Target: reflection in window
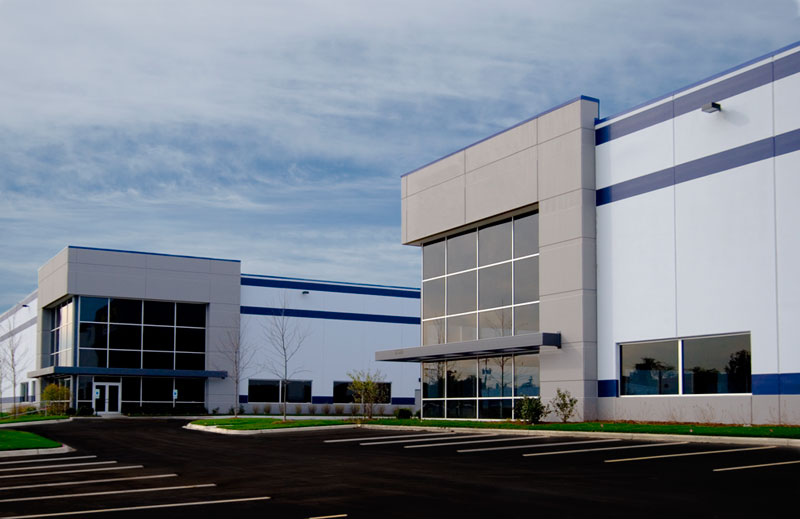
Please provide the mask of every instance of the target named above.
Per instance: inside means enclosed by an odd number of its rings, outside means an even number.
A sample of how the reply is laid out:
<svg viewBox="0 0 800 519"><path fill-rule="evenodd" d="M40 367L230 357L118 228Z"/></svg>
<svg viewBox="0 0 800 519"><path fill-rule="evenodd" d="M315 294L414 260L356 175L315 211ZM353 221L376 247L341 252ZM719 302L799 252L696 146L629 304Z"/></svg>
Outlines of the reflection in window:
<svg viewBox="0 0 800 519"><path fill-rule="evenodd" d="M447 278L447 314L456 314L474 311L476 308L476 271L471 271L451 276Z"/></svg>
<svg viewBox="0 0 800 519"><path fill-rule="evenodd" d="M535 256L514 262L514 303L520 303L539 301L539 257Z"/></svg>
<svg viewBox="0 0 800 519"><path fill-rule="evenodd" d="M422 326L422 344L424 345L441 344L445 342L445 319L439 319L428 321L423 321Z"/></svg>
<svg viewBox="0 0 800 519"><path fill-rule="evenodd" d="M480 312L479 317L479 329L480 327L479 338L482 339L496 337L509 336L512 332L512 308L504 308L502 309Z"/></svg>
<svg viewBox="0 0 800 519"><path fill-rule="evenodd" d="M750 335L746 334L715 337L709 337L683 340L683 389L685 394L751 393L751 372Z"/></svg>
<svg viewBox="0 0 800 519"><path fill-rule="evenodd" d="M446 240L447 273L452 273L476 267L476 231L472 231L451 237Z"/></svg>
<svg viewBox="0 0 800 519"><path fill-rule="evenodd" d="M512 229L511 220L502 222L493 224L479 229L478 233L479 247L479 265L483 266L511 259Z"/></svg>
<svg viewBox="0 0 800 519"><path fill-rule="evenodd" d="M472 397L476 396L476 363L474 359L466 359L468 360L450 361L446 362L447 374L447 387L446 389L448 398L461 397Z"/></svg>
<svg viewBox="0 0 800 519"><path fill-rule="evenodd" d="M471 313L469 314L456 316L447 318L447 332L448 342L458 342L471 341L477 339L476 332L476 313Z"/></svg>
<svg viewBox="0 0 800 519"><path fill-rule="evenodd" d="M479 270L479 310L494 308L511 305L511 292L512 272L511 263L506 263L482 269Z"/></svg>
<svg viewBox="0 0 800 519"><path fill-rule="evenodd" d="M540 331L539 316L539 304L537 303L514 307L514 334L519 335L533 333Z"/></svg>
<svg viewBox="0 0 800 519"><path fill-rule="evenodd" d="M280 380L269 380L249 379L248 384L248 402L279 402L279 390Z"/></svg>
<svg viewBox="0 0 800 519"><path fill-rule="evenodd" d="M520 355L514 357L515 369L514 376L515 396L539 396L540 392L540 360L539 355L534 354L530 355Z"/></svg>
<svg viewBox="0 0 800 519"><path fill-rule="evenodd" d="M662 341L655 342L620 345L621 372L620 395L678 394L678 341Z"/></svg>
<svg viewBox="0 0 800 519"><path fill-rule="evenodd" d="M440 278L434 280L423 282L422 293L422 311L423 319L445 315L445 278Z"/></svg>
<svg viewBox="0 0 800 519"><path fill-rule="evenodd" d="M476 402L474 399L468 400L454 400L448 399L446 402L446 406L447 418L453 418L472 419L476 418Z"/></svg>
<svg viewBox="0 0 800 519"><path fill-rule="evenodd" d="M142 300L116 299L111 299L110 304L110 322L115 323L120 323L141 324L142 310Z"/></svg>
<svg viewBox="0 0 800 519"><path fill-rule="evenodd" d="M434 277L440 276L445 274L445 240L430 243L423 245L423 279L428 279Z"/></svg>
<svg viewBox="0 0 800 519"><path fill-rule="evenodd" d="M535 213L524 216L518 217L514 219L514 257L517 258L534 254L539 252L538 223L539 213Z"/></svg>
<svg viewBox="0 0 800 519"><path fill-rule="evenodd" d="M422 368L423 375L422 380L423 384L423 398L444 398L445 394L444 374L445 365L444 362L436 362L432 363L423 363Z"/></svg>
<svg viewBox="0 0 800 519"><path fill-rule="evenodd" d="M508 356L484 358L478 360L479 397L500 397L511 396L512 382L512 357Z"/></svg>

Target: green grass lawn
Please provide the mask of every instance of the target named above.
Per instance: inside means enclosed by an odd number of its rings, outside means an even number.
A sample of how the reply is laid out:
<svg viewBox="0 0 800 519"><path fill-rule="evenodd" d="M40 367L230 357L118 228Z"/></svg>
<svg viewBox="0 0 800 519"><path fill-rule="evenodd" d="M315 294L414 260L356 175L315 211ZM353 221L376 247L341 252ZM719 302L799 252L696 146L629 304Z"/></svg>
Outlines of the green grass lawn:
<svg viewBox="0 0 800 519"><path fill-rule="evenodd" d="M556 423L532 425L512 421L496 422L448 420L421 420L413 419L401 420L388 418L361 422L378 425L424 426L431 427L534 430L581 431L599 432L725 436L783 438L800 439L800 427L782 426L740 426L644 423L610 422ZM356 423L355 419L329 420L293 420L285 422L272 418L252 418L243 417L239 418L200 420L191 423L202 425L212 425L227 429L250 430L318 426L332 426Z"/></svg>
<svg viewBox="0 0 800 519"><path fill-rule="evenodd" d="M12 429L0 429L0 451L26 449L47 448L60 447L60 443L50 440L29 432L19 431Z"/></svg>
<svg viewBox="0 0 800 519"><path fill-rule="evenodd" d="M50 415L48 416L36 414L32 415L21 415L16 418L13 417L13 415L5 414L0 418L0 425L3 424L35 421L65 419L69 417L62 415Z"/></svg>

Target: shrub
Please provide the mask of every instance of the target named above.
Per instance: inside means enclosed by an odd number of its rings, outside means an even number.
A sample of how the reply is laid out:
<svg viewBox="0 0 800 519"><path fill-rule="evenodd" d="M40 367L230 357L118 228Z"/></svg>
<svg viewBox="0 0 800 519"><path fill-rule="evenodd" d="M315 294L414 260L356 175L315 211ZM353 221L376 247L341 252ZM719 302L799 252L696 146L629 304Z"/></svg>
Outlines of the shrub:
<svg viewBox="0 0 800 519"><path fill-rule="evenodd" d="M312 404L311 403L308 407L308 414L311 415L316 415L317 411L316 405Z"/></svg>
<svg viewBox="0 0 800 519"><path fill-rule="evenodd" d="M322 407L322 413L325 415L329 415L331 411L331 407L330 404L323 404Z"/></svg>
<svg viewBox="0 0 800 519"><path fill-rule="evenodd" d="M334 407L334 411L336 415L342 415L344 412L344 406L342 405L335 405Z"/></svg>
<svg viewBox="0 0 800 519"><path fill-rule="evenodd" d="M394 412L394 414L395 418L400 419L411 419L412 417L412 413L411 409L407 408L396 408Z"/></svg>
<svg viewBox="0 0 800 519"><path fill-rule="evenodd" d="M527 396L517 401L516 411L517 417L528 423L538 424L542 418L550 412L549 405L543 404L540 398L531 398Z"/></svg>
<svg viewBox="0 0 800 519"><path fill-rule="evenodd" d="M66 414L68 416L74 416L77 414L77 410L73 407L69 407L68 409L67 407Z"/></svg>
<svg viewBox="0 0 800 519"><path fill-rule="evenodd" d="M212 414L215 415L219 414L219 407L216 407L212 409Z"/></svg>
<svg viewBox="0 0 800 519"><path fill-rule="evenodd" d="M261 406L259 405L252 405L252 410L253 414L260 414L261 412Z"/></svg>
<svg viewBox="0 0 800 519"><path fill-rule="evenodd" d="M377 405L375 408L375 414L381 416L383 415L385 410L385 406L383 405Z"/></svg>
<svg viewBox="0 0 800 519"><path fill-rule="evenodd" d="M46 408L48 414L64 414L69 406L71 395L68 387L51 383L42 390L41 399L45 402Z"/></svg>
<svg viewBox="0 0 800 519"><path fill-rule="evenodd" d="M85 405L81 405L78 409L77 414L79 416L92 416L96 413L94 413L94 409L90 406Z"/></svg>
<svg viewBox="0 0 800 519"><path fill-rule="evenodd" d="M569 391L563 391L558 387L556 395L550 402L553 411L563 422L567 422L573 415L578 401L577 398L572 397Z"/></svg>
<svg viewBox="0 0 800 519"><path fill-rule="evenodd" d="M294 407L294 413L292 414L298 415L303 414L302 411L302 405L298 404L295 404Z"/></svg>

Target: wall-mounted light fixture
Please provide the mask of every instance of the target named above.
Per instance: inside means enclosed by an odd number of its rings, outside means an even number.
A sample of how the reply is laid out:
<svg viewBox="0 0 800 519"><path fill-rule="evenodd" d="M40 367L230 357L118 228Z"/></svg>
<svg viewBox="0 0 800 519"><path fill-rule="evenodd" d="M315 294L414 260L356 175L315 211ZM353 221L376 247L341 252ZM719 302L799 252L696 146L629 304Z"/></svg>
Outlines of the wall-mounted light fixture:
<svg viewBox="0 0 800 519"><path fill-rule="evenodd" d="M305 290L303 292L302 290L302 295L308 295L309 293L309 291Z"/></svg>
<svg viewBox="0 0 800 519"><path fill-rule="evenodd" d="M721 110L721 106L719 103L715 102L711 102L704 104L701 108L703 112L708 113L712 113L717 112Z"/></svg>

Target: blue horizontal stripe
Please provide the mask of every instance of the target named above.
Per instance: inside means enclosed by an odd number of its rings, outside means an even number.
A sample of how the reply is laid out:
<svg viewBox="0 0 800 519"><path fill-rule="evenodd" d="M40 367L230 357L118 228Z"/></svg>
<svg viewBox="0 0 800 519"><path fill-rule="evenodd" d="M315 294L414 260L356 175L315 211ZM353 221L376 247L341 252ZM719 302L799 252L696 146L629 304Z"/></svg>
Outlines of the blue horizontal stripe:
<svg viewBox="0 0 800 519"><path fill-rule="evenodd" d="M796 395L800 394L800 373L783 373L779 374L756 374L752 375L752 393L755 395Z"/></svg>
<svg viewBox="0 0 800 519"><path fill-rule="evenodd" d="M248 395L244 395L240 394L239 397L239 402L240 404L244 404L248 403Z"/></svg>
<svg viewBox="0 0 800 519"><path fill-rule="evenodd" d="M614 379L615 380L598 380L598 397L618 397L618 381Z"/></svg>
<svg viewBox="0 0 800 519"><path fill-rule="evenodd" d="M75 249L88 250L112 252L146 255L195 259L241 263L241 261L237 260L217 258L172 254L147 252L127 250L123 250L103 248L99 248L80 246L73 246L71 245L66 248Z"/></svg>
<svg viewBox="0 0 800 519"><path fill-rule="evenodd" d="M754 89L774 81L800 72L800 52L788 56L744 72L735 76L682 96L657 106L596 129L595 140L597 146L615 139L646 128L697 109L709 102L713 101L717 102Z"/></svg>
<svg viewBox="0 0 800 519"><path fill-rule="evenodd" d="M395 397L391 398L391 404L394 405L413 405L416 403L415 398L411 397Z"/></svg>
<svg viewBox="0 0 800 519"><path fill-rule="evenodd" d="M333 404L334 400L332 396L312 396L312 404Z"/></svg>
<svg viewBox="0 0 800 519"><path fill-rule="evenodd" d="M291 309L245 306L241 306L241 313L249 315L258 315L279 316L307 318L351 321L378 322L400 324L407 324L420 325L420 317L399 316L389 315L355 313L324 311Z"/></svg>
<svg viewBox="0 0 800 519"><path fill-rule="evenodd" d="M800 130L794 130L777 136L764 139L669 168L596 190L596 206L600 206L660 189L756 162L800 150Z"/></svg>
<svg viewBox="0 0 800 519"><path fill-rule="evenodd" d="M248 278L244 277L241 280L241 286L253 286L315 291L342 293L371 295L406 298L420 299L421 295L420 290L408 289L396 289L372 287L368 286L338 285L314 282L276 279Z"/></svg>
<svg viewBox="0 0 800 519"><path fill-rule="evenodd" d="M124 368L79 367L58 366L53 368L52 375L64 374L77 375L120 376L166 377L189 378L226 378L228 375L227 371L193 370L146 369ZM49 374L43 376L49 376Z"/></svg>

